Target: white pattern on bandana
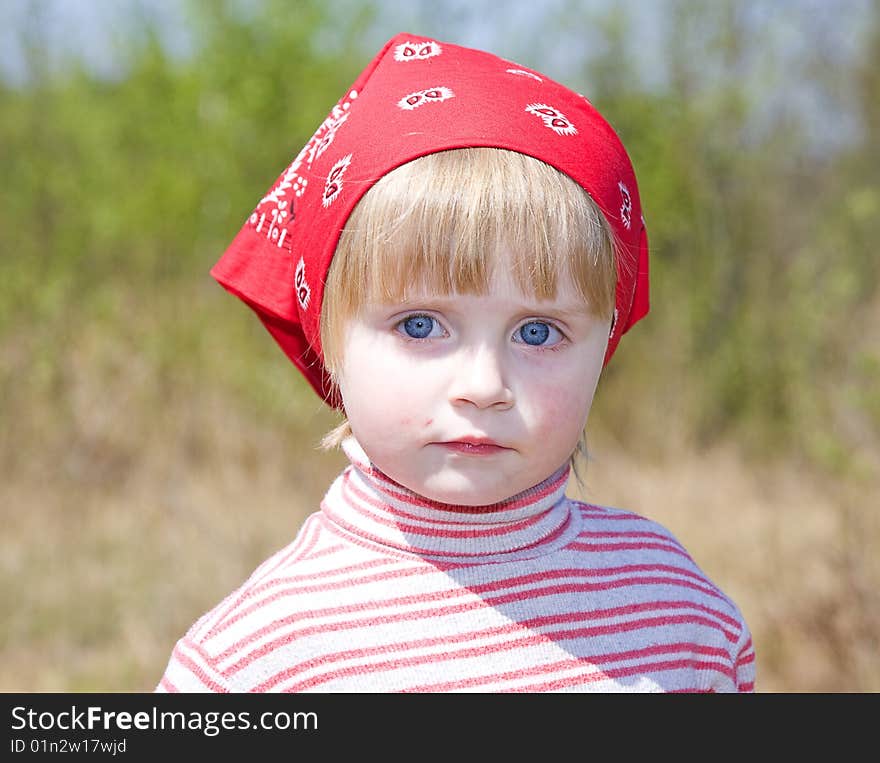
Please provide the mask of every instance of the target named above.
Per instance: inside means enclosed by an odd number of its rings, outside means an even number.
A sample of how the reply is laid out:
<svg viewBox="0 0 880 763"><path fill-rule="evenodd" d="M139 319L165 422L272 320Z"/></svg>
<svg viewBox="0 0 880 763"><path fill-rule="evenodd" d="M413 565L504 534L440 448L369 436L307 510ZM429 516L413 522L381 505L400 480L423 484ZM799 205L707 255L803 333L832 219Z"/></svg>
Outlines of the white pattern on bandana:
<svg viewBox="0 0 880 763"><path fill-rule="evenodd" d="M507 73L529 77L539 82L543 82L542 78L528 71L520 69L509 68L505 70Z"/></svg>
<svg viewBox="0 0 880 763"><path fill-rule="evenodd" d="M323 154L332 143L338 130L348 118L349 114L346 112L338 116L332 115L324 123L325 130L319 140L315 143L310 151L308 159L308 165L311 169L313 162Z"/></svg>
<svg viewBox="0 0 880 763"><path fill-rule="evenodd" d="M432 40L425 42L413 42L403 43L396 46L394 52L394 60L400 62L418 60L422 60L442 54L442 49L440 45Z"/></svg>
<svg viewBox="0 0 880 763"><path fill-rule="evenodd" d="M300 304L303 310L307 310L310 299L310 289L305 278L305 266L304 259L300 256L295 272L295 282L297 297Z"/></svg>
<svg viewBox="0 0 880 763"><path fill-rule="evenodd" d="M332 143L338 130L347 120L351 104L358 96L357 90L351 90L331 111L309 140L282 174L274 186L260 201L248 220L257 232L262 234L280 248L284 247L289 231L289 227L295 216L295 201L305 193L309 181L299 173L304 162L310 170L314 161L323 154ZM289 242L285 248L291 248Z"/></svg>
<svg viewBox="0 0 880 763"><path fill-rule="evenodd" d="M625 184L620 180L618 184L622 200L620 211L621 219L626 229L629 230L631 226L632 203L630 194Z"/></svg>
<svg viewBox="0 0 880 763"><path fill-rule="evenodd" d="M543 120L545 126L551 129L559 135L572 135L577 134L577 130L568 118L557 109L551 106L544 104L529 104L524 110L539 117Z"/></svg>
<svg viewBox="0 0 880 763"><path fill-rule="evenodd" d="M414 92L409 94L400 100L397 105L402 109L407 110L412 110L426 103L444 101L455 96L453 91L446 87L441 86Z"/></svg>
<svg viewBox="0 0 880 763"><path fill-rule="evenodd" d="M330 206L342 190L344 175L352 159L352 153L337 161L332 168L328 175L322 199L322 205L326 208Z"/></svg>

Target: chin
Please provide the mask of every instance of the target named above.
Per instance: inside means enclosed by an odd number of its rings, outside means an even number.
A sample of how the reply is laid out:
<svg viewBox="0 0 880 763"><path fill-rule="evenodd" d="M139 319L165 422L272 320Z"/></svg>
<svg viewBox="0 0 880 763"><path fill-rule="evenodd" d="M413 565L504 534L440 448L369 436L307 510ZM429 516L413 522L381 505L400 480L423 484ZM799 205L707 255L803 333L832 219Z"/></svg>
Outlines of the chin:
<svg viewBox="0 0 880 763"><path fill-rule="evenodd" d="M433 486L424 485L419 489L413 490L424 497L436 502L454 505L477 507L494 504L504 500L510 496L506 490L499 486L493 488L484 486L480 487L464 485L450 486L435 485Z"/></svg>

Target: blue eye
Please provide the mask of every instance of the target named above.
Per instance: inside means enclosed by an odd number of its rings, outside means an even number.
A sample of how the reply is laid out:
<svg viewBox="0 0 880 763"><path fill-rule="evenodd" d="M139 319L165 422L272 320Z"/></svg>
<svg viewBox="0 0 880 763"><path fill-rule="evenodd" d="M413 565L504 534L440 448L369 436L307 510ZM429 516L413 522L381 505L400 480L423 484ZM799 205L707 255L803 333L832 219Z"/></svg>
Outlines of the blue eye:
<svg viewBox="0 0 880 763"><path fill-rule="evenodd" d="M528 344L535 346L543 345L547 340L550 334L550 326L542 322L533 321L523 325L518 332L523 341Z"/></svg>
<svg viewBox="0 0 880 763"><path fill-rule="evenodd" d="M411 338L422 339L426 338L431 334L434 324L434 319L429 316L421 315L416 315L405 319L401 324L406 332Z"/></svg>

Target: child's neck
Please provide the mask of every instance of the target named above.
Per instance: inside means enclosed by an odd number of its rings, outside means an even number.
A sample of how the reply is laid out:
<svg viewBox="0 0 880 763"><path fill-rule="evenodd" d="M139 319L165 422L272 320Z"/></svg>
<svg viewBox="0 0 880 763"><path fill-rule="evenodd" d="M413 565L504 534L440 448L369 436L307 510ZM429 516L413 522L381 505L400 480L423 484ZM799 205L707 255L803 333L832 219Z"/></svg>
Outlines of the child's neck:
<svg viewBox="0 0 880 763"><path fill-rule="evenodd" d="M570 470L567 464L541 483L503 501L486 506L460 506L441 503L424 498L389 478L372 464L357 441L351 436L341 445L351 463L332 485L322 504L322 513L340 533L359 540L400 551L455 559L502 555L531 556L542 554L567 541L574 524L571 502L564 496Z"/></svg>

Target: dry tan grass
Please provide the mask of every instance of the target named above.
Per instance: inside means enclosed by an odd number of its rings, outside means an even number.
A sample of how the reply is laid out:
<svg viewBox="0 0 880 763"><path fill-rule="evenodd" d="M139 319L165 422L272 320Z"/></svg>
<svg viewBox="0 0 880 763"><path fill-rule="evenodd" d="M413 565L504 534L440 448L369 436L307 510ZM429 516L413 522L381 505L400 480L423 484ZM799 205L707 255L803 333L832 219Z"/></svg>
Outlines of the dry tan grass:
<svg viewBox="0 0 880 763"><path fill-rule="evenodd" d="M752 630L756 648L759 691L878 691L880 684L880 524L878 479L835 483L819 477L790 462L759 465L748 463L732 445L702 453L674 445L661 464L636 461L614 443L594 440L595 461L590 469L583 498L634 509L663 523L675 533L710 577L738 603Z"/></svg>
<svg viewBox="0 0 880 763"><path fill-rule="evenodd" d="M212 389L205 378L186 379L166 389L137 354L94 345L86 333L66 362L64 401L54 416L21 408L29 399L14 391L5 403L7 437L0 448L4 473L0 490L0 604L2 608L0 691L150 691L162 674L174 642L196 618L234 588L268 554L287 543L345 461L341 454L318 453L316 443L336 420L316 404L278 420L252 410L238 398ZM681 442L670 442L663 453L640 457L601 431L591 441L593 456L583 493L572 484L571 494L596 502L633 509L660 521L676 533L705 571L739 603L753 631L758 657L758 691L879 691L880 682L880 525L877 475L834 481L814 475L790 461L754 466L732 445L701 452Z"/></svg>
<svg viewBox="0 0 880 763"><path fill-rule="evenodd" d="M192 408L164 417L169 436L145 442L130 467L107 478L107 459L95 454L93 463L83 465L80 453L76 478L64 474L64 461L42 481L32 474L3 486L4 530L0 546L3 574L0 583L4 636L0 688L7 691L150 691L160 677L174 642L194 619L239 584L255 565L293 536L309 509L316 508L325 488L342 463L338 455L300 455L307 447L297 447L280 433L260 429L208 395ZM201 453L184 433L198 431L198 440L211 450Z"/></svg>

